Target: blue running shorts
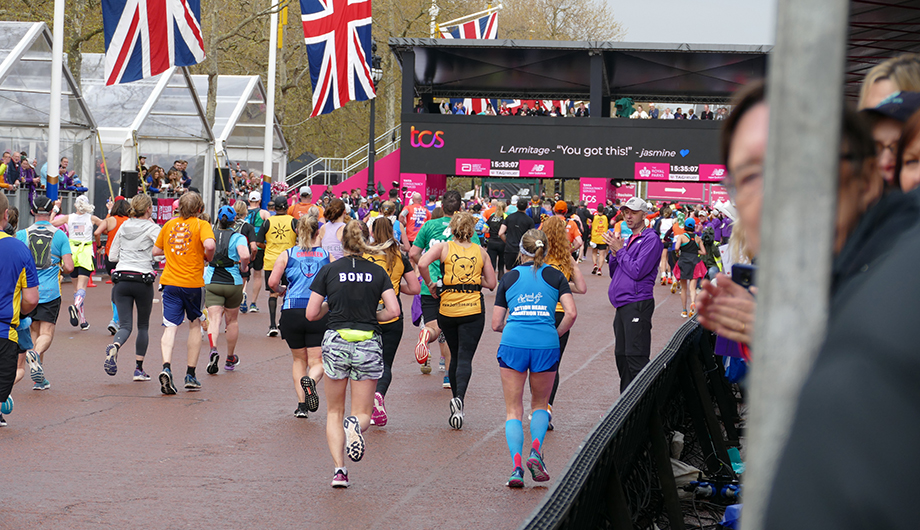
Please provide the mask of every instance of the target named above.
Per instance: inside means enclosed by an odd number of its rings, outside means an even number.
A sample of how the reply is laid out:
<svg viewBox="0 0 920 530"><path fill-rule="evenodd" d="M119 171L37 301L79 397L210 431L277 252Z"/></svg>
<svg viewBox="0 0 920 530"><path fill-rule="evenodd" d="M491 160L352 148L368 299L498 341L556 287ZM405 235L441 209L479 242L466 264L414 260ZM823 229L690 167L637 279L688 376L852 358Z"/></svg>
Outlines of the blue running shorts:
<svg viewBox="0 0 920 530"><path fill-rule="evenodd" d="M191 321L199 319L202 315L201 305L202 295L202 288L188 288L166 285L163 289L162 295L163 309L163 325L167 327L173 327L181 325L185 316Z"/></svg>
<svg viewBox="0 0 920 530"><path fill-rule="evenodd" d="M523 373L529 370L531 373L552 372L557 371L559 363L561 357L559 348L541 349L520 348L504 345L500 345L497 354L498 363L503 368L508 368Z"/></svg>

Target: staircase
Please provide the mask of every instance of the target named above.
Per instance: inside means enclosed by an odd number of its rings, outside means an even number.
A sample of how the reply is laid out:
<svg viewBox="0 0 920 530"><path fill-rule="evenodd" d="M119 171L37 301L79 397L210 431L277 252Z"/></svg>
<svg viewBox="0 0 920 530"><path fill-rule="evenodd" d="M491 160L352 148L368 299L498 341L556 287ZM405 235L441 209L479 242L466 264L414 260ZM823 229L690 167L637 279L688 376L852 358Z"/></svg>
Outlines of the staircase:
<svg viewBox="0 0 920 530"><path fill-rule="evenodd" d="M337 180L342 181L368 166L368 146L365 145L343 158L318 158L302 168L289 174L286 179L289 188L294 189L307 185L330 185ZM375 139L375 146L377 158L381 158L398 149L400 142L400 124L383 133Z"/></svg>

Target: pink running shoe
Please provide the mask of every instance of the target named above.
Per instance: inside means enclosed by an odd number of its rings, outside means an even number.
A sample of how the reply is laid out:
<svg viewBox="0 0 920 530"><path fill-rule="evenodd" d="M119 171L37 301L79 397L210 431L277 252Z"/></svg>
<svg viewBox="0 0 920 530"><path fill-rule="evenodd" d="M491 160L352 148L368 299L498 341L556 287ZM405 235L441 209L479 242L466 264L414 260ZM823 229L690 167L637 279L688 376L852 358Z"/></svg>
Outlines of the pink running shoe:
<svg viewBox="0 0 920 530"><path fill-rule="evenodd" d="M384 397L380 392L376 392L374 399L374 407L371 416L371 422L376 426L386 426L388 419L384 403Z"/></svg>
<svg viewBox="0 0 920 530"><path fill-rule="evenodd" d="M429 350L428 343L430 339L430 332L428 328L423 326L419 334L418 342L415 349L415 353L418 364L425 364L429 357Z"/></svg>

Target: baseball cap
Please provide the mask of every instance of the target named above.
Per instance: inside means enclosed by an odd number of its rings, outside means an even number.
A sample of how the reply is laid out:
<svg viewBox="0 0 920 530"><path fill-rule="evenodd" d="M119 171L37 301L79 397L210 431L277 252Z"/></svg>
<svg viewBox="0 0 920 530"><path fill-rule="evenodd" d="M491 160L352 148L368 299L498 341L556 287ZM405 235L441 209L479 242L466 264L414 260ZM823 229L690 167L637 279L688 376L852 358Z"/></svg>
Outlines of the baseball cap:
<svg viewBox="0 0 920 530"><path fill-rule="evenodd" d="M276 209L287 208L288 204L287 203L287 199L284 195L279 195L273 198L273 207Z"/></svg>
<svg viewBox="0 0 920 530"><path fill-rule="evenodd" d="M560 200L555 203L554 208L554 212L559 213L566 213L568 210L568 206L566 202Z"/></svg>
<svg viewBox="0 0 920 530"><path fill-rule="evenodd" d="M260 201L261 199L261 195L258 191L253 191L249 193L249 201Z"/></svg>
<svg viewBox="0 0 920 530"><path fill-rule="evenodd" d="M905 123L920 107L920 92L899 91L889 96L875 107L867 109L863 109L863 111L873 115L878 115L894 119L900 122Z"/></svg>
<svg viewBox="0 0 920 530"><path fill-rule="evenodd" d="M304 186L300 188L299 193L300 196L312 196L312 190L310 186Z"/></svg>
<svg viewBox="0 0 920 530"><path fill-rule="evenodd" d="M693 218L687 218L684 222L684 227L688 229L694 229L695 227L695 222Z"/></svg>
<svg viewBox="0 0 920 530"><path fill-rule="evenodd" d="M33 201L34 207L34 211L38 213L51 213L53 209L53 201L46 196L36 196Z"/></svg>
<svg viewBox="0 0 920 530"><path fill-rule="evenodd" d="M626 208L635 211L640 211L646 213L650 213L646 202L641 199L637 197L631 197L622 205L620 209Z"/></svg>
<svg viewBox="0 0 920 530"><path fill-rule="evenodd" d="M220 207L218 214L218 219L224 221L234 221L236 216L236 212L234 208L228 205Z"/></svg>

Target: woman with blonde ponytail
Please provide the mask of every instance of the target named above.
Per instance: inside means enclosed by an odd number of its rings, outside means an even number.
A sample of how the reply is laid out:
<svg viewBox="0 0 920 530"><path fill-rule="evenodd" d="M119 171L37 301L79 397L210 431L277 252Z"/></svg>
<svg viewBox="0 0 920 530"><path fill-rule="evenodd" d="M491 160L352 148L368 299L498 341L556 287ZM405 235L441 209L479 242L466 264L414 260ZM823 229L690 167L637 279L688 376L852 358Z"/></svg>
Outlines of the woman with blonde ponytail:
<svg viewBox="0 0 920 530"><path fill-rule="evenodd" d="M558 270L545 264L549 245L546 235L540 230L530 229L523 235L519 247L521 264L504 275L497 289L491 327L502 334L497 356L506 405L506 440L513 462L513 471L507 483L509 487L523 487L523 389L529 378L532 415L530 422L530 430L533 443L526 464L536 482L543 482L550 479L543 461L543 442L550 421L548 404L560 358L560 337L569 331L577 316L574 300L566 277ZM554 314L557 303L561 303L564 315L560 323L556 325Z"/></svg>
<svg viewBox="0 0 920 530"><path fill-rule="evenodd" d="M292 374L299 405L293 415L298 418L308 418L308 413L317 411L320 403L315 385L323 378L322 351L322 340L328 324L328 318L311 321L307 320L305 310L311 297L311 285L320 269L331 262L329 253L319 245L317 216L307 214L300 218L297 225L297 244L278 256L269 279L269 285L274 291L284 293L280 322L281 333L291 350L293 358ZM286 277L287 285L282 285L282 276Z"/></svg>
<svg viewBox="0 0 920 530"><path fill-rule="evenodd" d="M363 257L368 253L380 253L382 246L371 247L367 244L362 233L362 222L353 219L342 228L342 257L322 267L316 274L310 286L311 294L306 309L306 319L316 322L328 314L328 327L322 341L322 358L326 380L324 384L327 407L327 441L335 465L332 488L349 487L348 473L344 465L345 452L352 461L361 461L365 451L365 441L362 433L369 427L377 382L383 374L383 351L380 322L386 322L400 316L400 306L390 278L385 269ZM349 385L351 389L351 414L345 417L345 401ZM378 307L382 299L383 308Z"/></svg>

